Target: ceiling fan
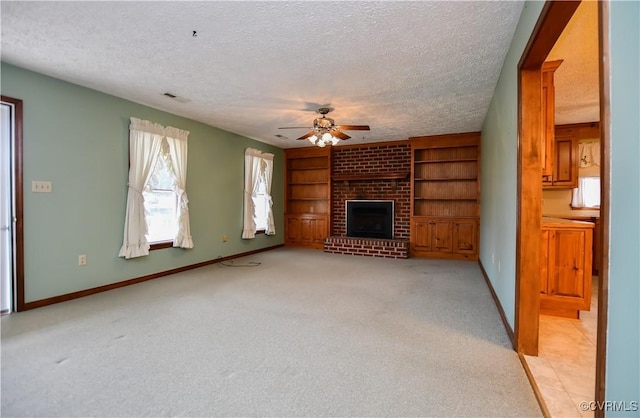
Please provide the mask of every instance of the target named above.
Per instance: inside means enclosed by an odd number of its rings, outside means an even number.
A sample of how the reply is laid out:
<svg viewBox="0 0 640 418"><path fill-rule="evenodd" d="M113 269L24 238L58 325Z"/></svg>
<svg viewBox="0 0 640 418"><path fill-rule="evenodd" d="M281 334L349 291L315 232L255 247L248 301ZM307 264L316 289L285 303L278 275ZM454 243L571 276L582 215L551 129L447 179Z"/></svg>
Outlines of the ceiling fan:
<svg viewBox="0 0 640 418"><path fill-rule="evenodd" d="M335 145L341 140L345 140L350 138L350 136L341 131L346 130L370 130L369 125L335 125L334 119L326 117L327 114L334 109L327 107L318 108L318 112L323 117L314 119L313 123L313 127L282 127L278 129L311 129L311 131L296 139L301 140L307 139L312 143L321 147L323 147L329 144Z"/></svg>

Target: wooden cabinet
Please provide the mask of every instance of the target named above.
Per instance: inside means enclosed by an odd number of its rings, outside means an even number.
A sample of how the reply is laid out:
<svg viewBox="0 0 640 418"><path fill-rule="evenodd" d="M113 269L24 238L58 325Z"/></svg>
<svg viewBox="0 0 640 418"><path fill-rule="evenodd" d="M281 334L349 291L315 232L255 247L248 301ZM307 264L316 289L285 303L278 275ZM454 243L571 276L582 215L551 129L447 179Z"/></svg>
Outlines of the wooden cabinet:
<svg viewBox="0 0 640 418"><path fill-rule="evenodd" d="M555 141L553 161L553 175L549 177L543 178L543 189L568 189L578 187L578 167L579 139L575 130L570 128L557 127L555 133Z"/></svg>
<svg viewBox="0 0 640 418"><path fill-rule="evenodd" d="M416 219L413 224L411 240L411 248L417 253L426 253L437 252L452 253L453 249L453 221L446 219Z"/></svg>
<svg viewBox="0 0 640 418"><path fill-rule="evenodd" d="M593 223L551 218L543 218L541 242L540 313L545 314L575 318L579 318L579 310L590 310L591 300L592 268L592 245Z"/></svg>
<svg viewBox="0 0 640 418"><path fill-rule="evenodd" d="M330 234L331 189L330 184L331 160L329 148L300 148L285 150L286 160L286 222L285 245L318 248L323 248L324 239Z"/></svg>
<svg viewBox="0 0 640 418"><path fill-rule="evenodd" d="M410 242L411 255L415 256L466 259L476 260L478 255L479 185L479 133L410 138L412 146L412 184Z"/></svg>
<svg viewBox="0 0 640 418"><path fill-rule="evenodd" d="M554 165L554 147L555 143L554 139L555 119L555 98L554 75L555 72L562 62L562 60L546 62L542 65L541 95L542 106L541 121L541 149L542 171L543 181L550 181L553 175Z"/></svg>
<svg viewBox="0 0 640 418"><path fill-rule="evenodd" d="M599 122L584 123L561 125L555 126L554 133L554 143L552 159L553 163L552 176L543 176L543 189L569 189L578 187L579 163L579 141L587 139L596 139L600 137L600 133Z"/></svg>
<svg viewBox="0 0 640 418"><path fill-rule="evenodd" d="M286 239L289 244L299 246L305 246L317 248L318 244L322 244L328 235L328 221L326 216L322 215L302 215L288 214L286 222L287 227L286 234Z"/></svg>
<svg viewBox="0 0 640 418"><path fill-rule="evenodd" d="M478 226L478 221L474 220L458 220L454 222L454 244L453 249L455 253L462 254L468 254L473 255L477 254L478 232L477 234Z"/></svg>
<svg viewBox="0 0 640 418"><path fill-rule="evenodd" d="M446 258L452 258L475 259L474 256L477 257L477 244L478 240L477 229L478 221L469 219L448 219L426 218L414 218L411 227L411 232L410 247L413 255L428 257L439 257L445 254L450 256Z"/></svg>
<svg viewBox="0 0 640 418"><path fill-rule="evenodd" d="M592 253L592 275L598 275L599 273L601 260L602 256L601 243L601 234L600 219L597 217L569 217L569 219L586 222L590 222L594 224L593 234Z"/></svg>

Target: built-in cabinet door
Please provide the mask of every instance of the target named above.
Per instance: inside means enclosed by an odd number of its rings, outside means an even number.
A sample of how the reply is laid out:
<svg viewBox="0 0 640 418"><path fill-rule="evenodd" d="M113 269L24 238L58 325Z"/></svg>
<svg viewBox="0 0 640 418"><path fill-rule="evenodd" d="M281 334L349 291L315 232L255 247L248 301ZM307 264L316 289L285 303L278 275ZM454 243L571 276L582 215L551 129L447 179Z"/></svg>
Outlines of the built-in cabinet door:
<svg viewBox="0 0 640 418"><path fill-rule="evenodd" d="M312 241L316 243L324 243L325 238L327 238L328 234L328 222L327 218L316 218L314 224Z"/></svg>
<svg viewBox="0 0 640 418"><path fill-rule="evenodd" d="M591 262L590 257L588 265L585 264L585 259L587 252L591 253L591 248L585 246L585 234L591 230L555 230L551 239L555 240L554 256L553 275L549 277L548 292L550 296L556 296L581 300L582 309L589 309L591 300L587 300L586 295L585 287L591 283ZM589 268L587 273L585 267Z"/></svg>
<svg viewBox="0 0 640 418"><path fill-rule="evenodd" d="M300 219L297 217L287 217L287 225L286 232L287 242L292 242L290 243L297 242L300 238Z"/></svg>
<svg viewBox="0 0 640 418"><path fill-rule="evenodd" d="M554 173L554 177L552 183L551 188L562 188L564 189L577 187L578 183L578 140L574 137L557 137L555 146L556 150Z"/></svg>
<svg viewBox="0 0 640 418"><path fill-rule="evenodd" d="M476 252L475 244L477 241L477 222L473 219L468 221L456 221L454 225L454 252L466 254L475 254Z"/></svg>
<svg viewBox="0 0 640 418"><path fill-rule="evenodd" d="M441 254L445 255L449 258L459 255L459 259L469 259L477 254L477 232L478 224L476 219L443 219L431 218L421 219L412 219L410 245L414 256L437 256Z"/></svg>
<svg viewBox="0 0 640 418"><path fill-rule="evenodd" d="M432 250L440 252L453 252L453 220L438 220L433 222L431 226L432 228L431 232L432 240Z"/></svg>
<svg viewBox="0 0 640 418"><path fill-rule="evenodd" d="M554 170L553 161L555 140L554 139L555 129L555 100L554 73L562 62L562 59L557 61L545 62L542 67L541 94L542 113L541 114L541 149L542 171L543 181L551 180Z"/></svg>
<svg viewBox="0 0 640 418"><path fill-rule="evenodd" d="M286 242L287 245L296 245L317 248L322 248L326 237L328 236L328 216L318 215L291 215L287 217Z"/></svg>
<svg viewBox="0 0 640 418"><path fill-rule="evenodd" d="M308 242L308 243L312 242L315 234L315 219L307 218L301 218L300 223L300 240L303 242Z"/></svg>
<svg viewBox="0 0 640 418"><path fill-rule="evenodd" d="M575 177L574 171L577 167L576 150L574 152L574 142L572 138L556 138L556 157L555 162L556 166L554 182L555 185L571 185Z"/></svg>
<svg viewBox="0 0 640 418"><path fill-rule="evenodd" d="M578 179L578 167L579 163L578 158L578 150L579 144L578 139L574 134L566 133L556 133L553 176L543 181L543 189L567 189L577 187Z"/></svg>
<svg viewBox="0 0 640 418"><path fill-rule="evenodd" d="M543 229L542 241L548 240L546 266L547 271L544 275L544 266L541 277L541 288L546 287L546 292L541 293L541 312L559 312L573 310L590 310L591 298L591 284L592 280L591 269L591 259L592 229L586 228L584 229ZM543 256L545 248L543 243ZM548 238L544 238L547 233Z"/></svg>
<svg viewBox="0 0 640 418"><path fill-rule="evenodd" d="M411 229L412 235L411 240L412 246L417 249L424 251L431 251L431 221L414 221L414 228Z"/></svg>

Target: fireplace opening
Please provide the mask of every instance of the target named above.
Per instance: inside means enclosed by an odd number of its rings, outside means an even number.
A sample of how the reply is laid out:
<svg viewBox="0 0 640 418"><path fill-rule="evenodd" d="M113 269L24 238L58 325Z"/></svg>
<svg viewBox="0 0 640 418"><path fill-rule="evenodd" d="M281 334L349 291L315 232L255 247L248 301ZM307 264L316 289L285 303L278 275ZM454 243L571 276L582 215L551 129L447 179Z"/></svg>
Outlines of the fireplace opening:
<svg viewBox="0 0 640 418"><path fill-rule="evenodd" d="M393 200L346 200L346 233L348 237L378 238L385 239L393 239L394 208L394 204Z"/></svg>

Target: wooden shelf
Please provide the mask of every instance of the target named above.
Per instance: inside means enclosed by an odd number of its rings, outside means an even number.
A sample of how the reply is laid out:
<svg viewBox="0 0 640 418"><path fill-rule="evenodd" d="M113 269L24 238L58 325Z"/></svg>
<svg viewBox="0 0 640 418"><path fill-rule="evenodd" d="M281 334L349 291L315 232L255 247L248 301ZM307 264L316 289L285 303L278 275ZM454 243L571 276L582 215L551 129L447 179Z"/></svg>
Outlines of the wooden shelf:
<svg viewBox="0 0 640 418"><path fill-rule="evenodd" d="M416 178L413 180L418 181L455 181L453 182L462 181L477 181L476 177L470 178L472 177L468 177L466 178Z"/></svg>
<svg viewBox="0 0 640 418"><path fill-rule="evenodd" d="M415 197L414 200L427 200L448 201L456 201L463 200L477 202L477 198L465 198L445 197L441 198L423 197Z"/></svg>
<svg viewBox="0 0 640 418"><path fill-rule="evenodd" d="M414 163L419 164L441 163L462 162L476 162L479 160L476 158L461 158L459 159L448 159L426 160L415 160Z"/></svg>
<svg viewBox="0 0 640 418"><path fill-rule="evenodd" d="M327 185L327 182L325 181L311 181L309 182L291 182L287 183L291 186L304 185L317 185L315 184L323 185Z"/></svg>
<svg viewBox="0 0 640 418"><path fill-rule="evenodd" d="M388 172L380 173L358 174L344 174L332 176L333 181L352 181L375 180L397 180L408 179L410 172Z"/></svg>
<svg viewBox="0 0 640 418"><path fill-rule="evenodd" d="M303 167L293 168L289 168L289 171L297 171L316 170L325 170L329 167L325 166L314 166L310 167Z"/></svg>
<svg viewBox="0 0 640 418"><path fill-rule="evenodd" d="M308 198L290 198L287 200L294 201L328 201L328 199L324 197L310 197Z"/></svg>

